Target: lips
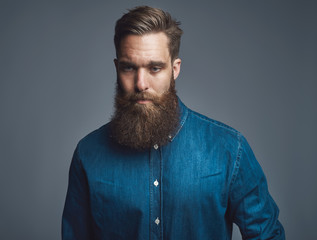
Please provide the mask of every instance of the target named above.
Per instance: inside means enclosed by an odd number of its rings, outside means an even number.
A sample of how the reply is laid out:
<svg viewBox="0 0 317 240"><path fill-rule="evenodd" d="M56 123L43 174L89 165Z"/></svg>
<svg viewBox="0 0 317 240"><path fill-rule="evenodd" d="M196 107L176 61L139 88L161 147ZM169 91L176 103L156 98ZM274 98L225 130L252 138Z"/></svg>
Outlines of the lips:
<svg viewBox="0 0 317 240"><path fill-rule="evenodd" d="M137 103L141 104L145 104L153 101L149 99L140 99L136 101Z"/></svg>

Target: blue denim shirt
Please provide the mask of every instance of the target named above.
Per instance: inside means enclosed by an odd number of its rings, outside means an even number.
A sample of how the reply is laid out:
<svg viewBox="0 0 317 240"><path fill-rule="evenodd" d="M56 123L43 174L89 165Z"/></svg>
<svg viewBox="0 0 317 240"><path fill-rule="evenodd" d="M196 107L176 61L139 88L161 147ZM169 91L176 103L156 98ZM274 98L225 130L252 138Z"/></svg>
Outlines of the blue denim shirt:
<svg viewBox="0 0 317 240"><path fill-rule="evenodd" d="M170 142L164 146L154 145L151 149L142 152L133 150L120 146L113 142L109 136L109 125L107 124L83 138L78 144L73 157L69 174L69 183L63 215L62 228L62 235L64 240L74 239L109 239L113 240L124 239L171 239L178 240L231 239L233 222L237 224L244 239L285 239L283 227L278 220L278 208L269 194L265 177L250 147L244 137L237 131L219 122L210 119L189 109L179 101L181 112L181 120L178 132L174 136L170 136Z"/></svg>

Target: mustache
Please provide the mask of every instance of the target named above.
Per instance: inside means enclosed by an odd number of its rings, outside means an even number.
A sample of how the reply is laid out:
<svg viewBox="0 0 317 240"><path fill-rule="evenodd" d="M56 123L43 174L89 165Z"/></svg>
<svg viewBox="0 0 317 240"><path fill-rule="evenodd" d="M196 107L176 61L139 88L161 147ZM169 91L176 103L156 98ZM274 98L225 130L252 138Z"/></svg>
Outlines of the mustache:
<svg viewBox="0 0 317 240"><path fill-rule="evenodd" d="M156 99L156 97L151 94L147 92L141 92L139 93L135 93L130 95L129 100L132 101L147 100L155 101Z"/></svg>
<svg viewBox="0 0 317 240"><path fill-rule="evenodd" d="M149 100L153 102L153 103L157 103L160 102L160 98L159 97L152 94L148 92L144 92L130 93L125 93L121 92L121 99L122 97L125 101L132 102L130 103L136 102L140 100Z"/></svg>

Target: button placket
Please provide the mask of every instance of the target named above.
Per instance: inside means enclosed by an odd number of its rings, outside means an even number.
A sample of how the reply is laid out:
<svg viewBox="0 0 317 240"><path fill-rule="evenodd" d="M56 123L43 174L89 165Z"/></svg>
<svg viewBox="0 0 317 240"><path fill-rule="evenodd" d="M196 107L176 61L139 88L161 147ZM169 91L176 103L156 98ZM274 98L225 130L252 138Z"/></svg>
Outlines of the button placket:
<svg viewBox="0 0 317 240"><path fill-rule="evenodd" d="M160 184L161 178L161 149L158 144L153 144L153 147L150 152L150 164L151 168L150 187L150 239L161 239L162 235L161 209L161 182Z"/></svg>

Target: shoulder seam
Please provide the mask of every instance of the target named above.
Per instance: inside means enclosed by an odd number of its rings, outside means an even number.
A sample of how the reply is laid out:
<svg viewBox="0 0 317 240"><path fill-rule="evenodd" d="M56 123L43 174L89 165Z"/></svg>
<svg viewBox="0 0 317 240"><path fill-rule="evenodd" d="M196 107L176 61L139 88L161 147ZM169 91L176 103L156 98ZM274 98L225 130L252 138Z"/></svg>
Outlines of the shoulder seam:
<svg viewBox="0 0 317 240"><path fill-rule="evenodd" d="M242 152L241 134L238 134L238 140L237 155L236 159L234 163L232 177L230 184L229 191L230 193L232 189L232 186L234 183L236 179L239 172L240 167L240 163Z"/></svg>

